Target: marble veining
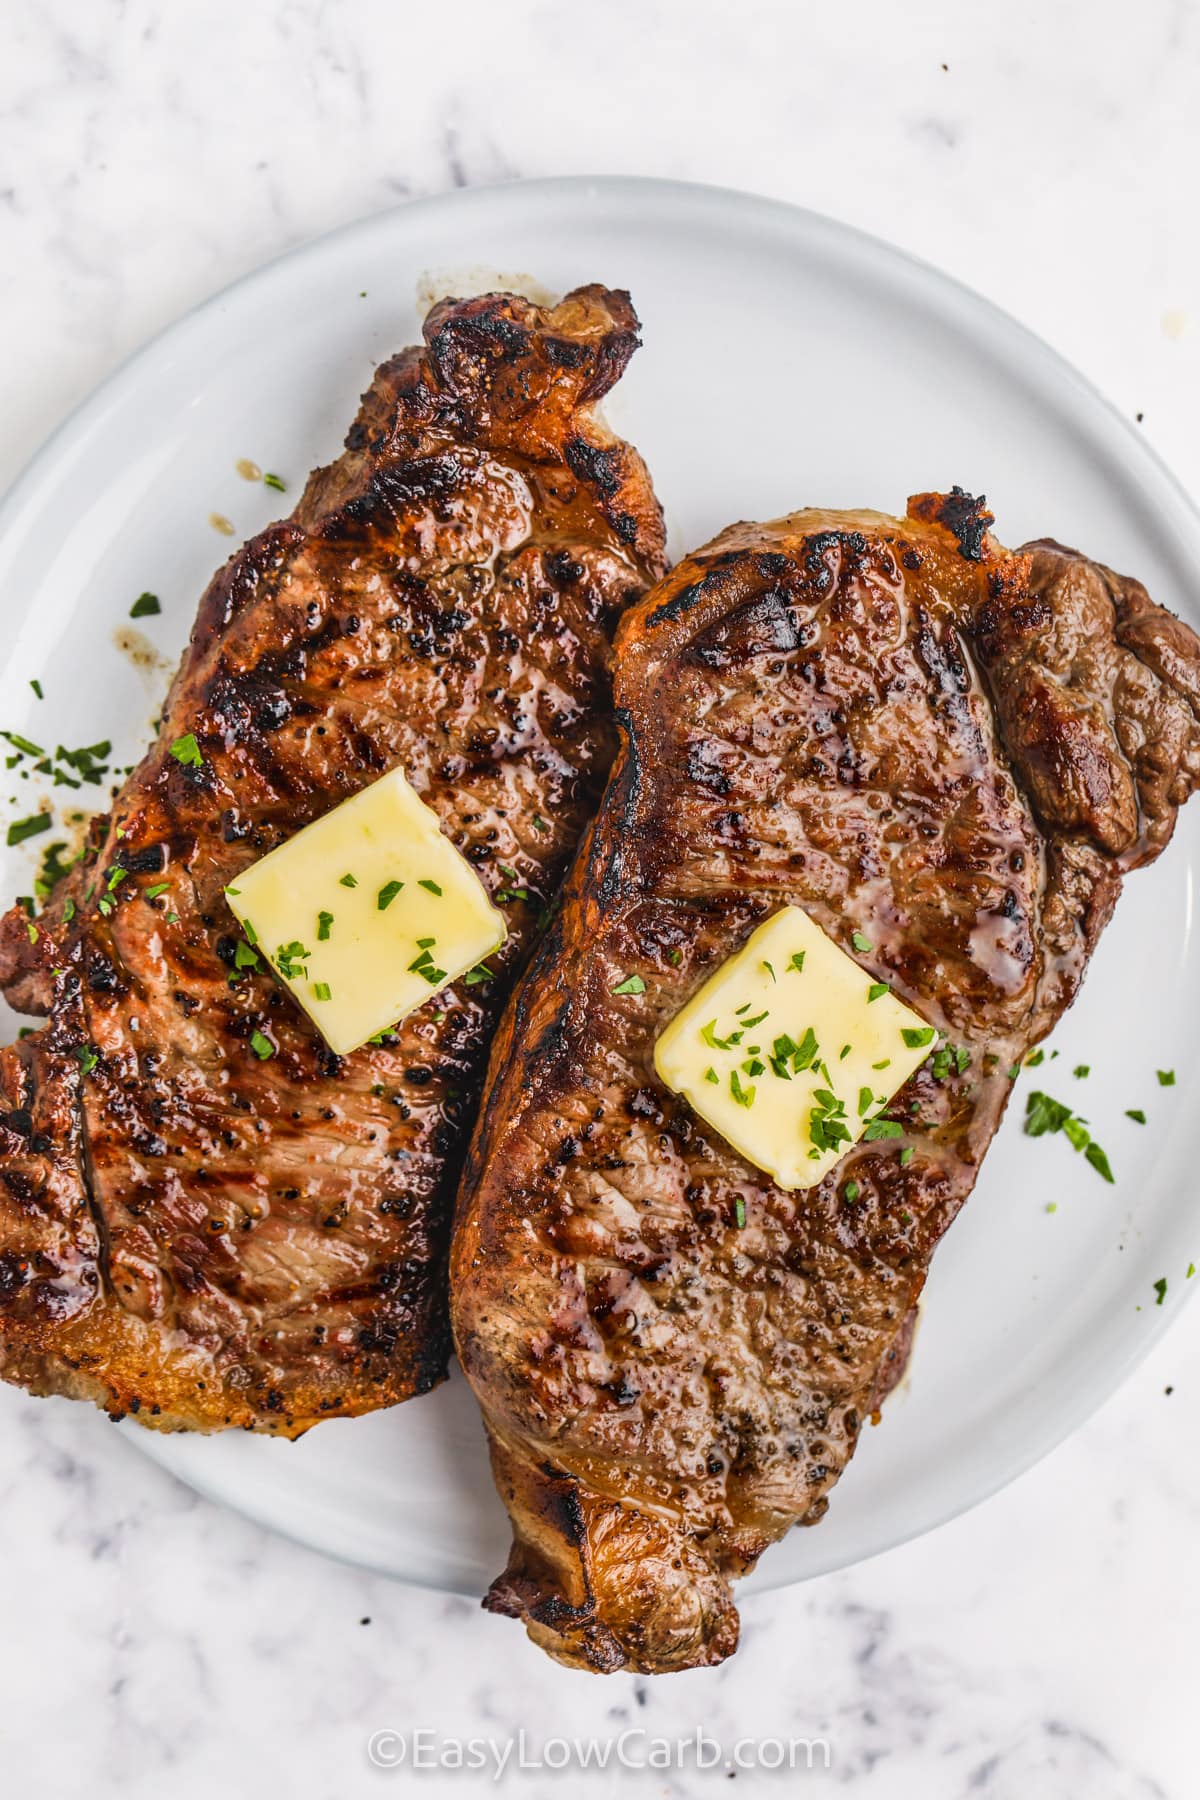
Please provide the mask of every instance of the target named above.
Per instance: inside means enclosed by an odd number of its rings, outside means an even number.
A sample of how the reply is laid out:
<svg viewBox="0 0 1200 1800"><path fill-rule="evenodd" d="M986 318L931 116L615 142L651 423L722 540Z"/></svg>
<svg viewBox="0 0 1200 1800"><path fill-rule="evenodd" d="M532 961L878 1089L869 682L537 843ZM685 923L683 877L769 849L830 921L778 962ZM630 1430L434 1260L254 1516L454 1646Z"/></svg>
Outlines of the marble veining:
<svg viewBox="0 0 1200 1800"><path fill-rule="evenodd" d="M607 0L588 10L543 0L416 9L385 0L284 0L174 8L162 0L11 0L0 77L0 305L7 335L0 479L10 479L60 417L144 338L248 268L335 225L413 196L526 175L603 170L690 177L782 195L880 233L979 287L1052 340L1143 429L1199 497L1200 449L1191 401L1200 375L1200 240L1185 218L1199 153L1200 12L1180 0L1061 7L862 4L837 10L770 0ZM746 1603L743 1650L724 1668L657 1681L571 1676L528 1649L519 1630L459 1599L402 1587L322 1559L212 1506L131 1451L98 1413L0 1390L0 1495L5 1601L0 1617L0 1791L29 1797L287 1794L311 1800L447 1784L461 1794L641 1791L679 1797L714 1789L730 1772L684 1769L417 1773L371 1763L371 1734L425 1728L442 1739L619 1735L825 1739L831 1766L800 1774L736 1771L739 1792L825 1786L888 1799L1185 1800L1196 1790L1190 1723L1200 1582L1200 1309L1193 1309L1099 1415L1042 1465L976 1512L867 1565Z"/></svg>

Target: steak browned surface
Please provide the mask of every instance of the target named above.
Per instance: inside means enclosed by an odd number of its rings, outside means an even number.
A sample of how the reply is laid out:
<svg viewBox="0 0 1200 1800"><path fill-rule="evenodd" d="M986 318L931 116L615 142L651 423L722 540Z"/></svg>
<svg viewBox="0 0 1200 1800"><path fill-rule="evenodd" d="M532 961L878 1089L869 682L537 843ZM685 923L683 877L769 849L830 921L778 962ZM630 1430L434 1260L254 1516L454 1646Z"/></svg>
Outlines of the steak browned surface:
<svg viewBox="0 0 1200 1800"><path fill-rule="evenodd" d="M664 566L662 518L641 458L599 423L592 409L620 375L639 340L629 296L589 286L544 310L506 293L439 304L424 324L425 345L380 366L339 461L313 475L294 514L247 544L212 581L165 708L157 742L92 833L91 854L34 926L15 908L0 931L0 982L16 1007L50 1015L46 1028L0 1052L0 1375L33 1390L80 1396L163 1427L249 1427L292 1436L326 1416L362 1413L427 1389L442 1378L449 1348L444 1286L450 1200L499 1001L599 791L614 748L607 666L612 625ZM269 972L237 966L238 931L222 892L250 862L398 764L506 911L510 932L492 984L446 988L378 1045L338 1060ZM192 733L203 759L192 767L169 747ZM265 1060L251 1046L257 1032L274 1048Z"/></svg>
<svg viewBox="0 0 1200 1800"><path fill-rule="evenodd" d="M807 511L768 525L737 525L681 565L623 621L614 686L623 743L595 825L580 848L558 917L515 996L493 1047L490 1087L464 1179L451 1266L452 1313L459 1353L485 1412L497 1483L513 1519L514 1549L486 1604L523 1618L533 1639L567 1664L657 1672L719 1661L735 1648L739 1624L729 1585L793 1524L819 1521L864 1424L901 1371L930 1256L970 1190L1013 1087L1008 1072L1070 1004L1127 871L1155 856L1200 774L1200 642L1132 582L1048 541L1011 554L993 540L982 504L958 492L912 500L907 518ZM659 1030L768 914L795 903L964 1054L930 1058L885 1110L902 1135L858 1144L817 1187L787 1193L742 1158L657 1080L651 1055Z"/></svg>

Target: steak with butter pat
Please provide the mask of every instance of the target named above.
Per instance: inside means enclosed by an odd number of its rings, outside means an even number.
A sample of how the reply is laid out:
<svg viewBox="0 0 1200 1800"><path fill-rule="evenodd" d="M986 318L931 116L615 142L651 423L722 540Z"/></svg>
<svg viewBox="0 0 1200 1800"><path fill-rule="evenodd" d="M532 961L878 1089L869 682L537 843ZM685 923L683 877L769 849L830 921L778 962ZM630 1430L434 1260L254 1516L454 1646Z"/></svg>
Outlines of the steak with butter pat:
<svg viewBox="0 0 1200 1800"><path fill-rule="evenodd" d="M794 1524L816 1524L870 1417L902 1371L929 1259L972 1187L1013 1088L1009 1073L1070 1004L1126 873L1157 855L1200 774L1200 642L1138 585L1050 541L1003 550L981 503L957 491L910 500L907 517L805 511L768 525L738 524L681 564L627 616L618 635L615 695L623 742L597 819L580 848L557 920L516 993L493 1047L490 1086L463 1183L452 1258L452 1315L459 1352L486 1419L496 1480L513 1522L513 1552L485 1604L523 1619L532 1638L562 1662L595 1670L665 1671L718 1662L735 1648L739 1627L730 1584ZM814 1187L784 1192L657 1080L653 1047L664 1026L766 916L794 904L944 1037L884 1110L891 1134L855 1145Z"/></svg>
<svg viewBox="0 0 1200 1800"><path fill-rule="evenodd" d="M380 366L338 462L313 474L294 514L248 543L212 581L165 707L157 742L92 831L89 854L34 926L15 908L0 928L0 984L16 1008L47 1015L44 1028L0 1052L0 1375L35 1392L74 1395L163 1428L245 1427L292 1437L317 1421L393 1404L440 1381L450 1350L444 1276L451 1200L498 1005L600 789L614 746L607 663L616 619L664 568L662 519L643 462L594 413L638 344L638 323L628 295L588 286L547 310L505 293L438 304L424 324L425 343ZM510 932L490 983L453 983L378 1042L339 1059L264 967L248 968L223 891L248 865L393 767L401 767L494 897L502 896Z"/></svg>

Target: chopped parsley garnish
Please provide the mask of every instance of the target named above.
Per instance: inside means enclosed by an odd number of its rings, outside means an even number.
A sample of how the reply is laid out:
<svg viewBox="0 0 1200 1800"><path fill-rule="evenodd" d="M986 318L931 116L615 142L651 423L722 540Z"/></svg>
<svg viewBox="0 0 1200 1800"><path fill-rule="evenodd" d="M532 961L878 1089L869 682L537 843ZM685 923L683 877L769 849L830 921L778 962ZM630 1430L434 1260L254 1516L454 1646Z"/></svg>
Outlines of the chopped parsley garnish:
<svg viewBox="0 0 1200 1800"><path fill-rule="evenodd" d="M768 1012L765 1010L755 1015L744 1019L742 1023L745 1029L749 1029L759 1024L768 1017Z"/></svg>
<svg viewBox="0 0 1200 1800"><path fill-rule="evenodd" d="M906 1146L900 1151L899 1161L902 1166L908 1166L912 1161L915 1155L915 1148L912 1146Z"/></svg>
<svg viewBox="0 0 1200 1800"><path fill-rule="evenodd" d="M467 972L463 978L466 986L475 985L494 978L494 972L484 964L479 964Z"/></svg>
<svg viewBox="0 0 1200 1800"><path fill-rule="evenodd" d="M250 1037L250 1045L256 1056L261 1060L265 1060L271 1057L275 1052L275 1046L271 1041L261 1030L255 1029Z"/></svg>
<svg viewBox="0 0 1200 1800"><path fill-rule="evenodd" d="M505 904L514 900L525 901L529 899L529 891L527 887L519 884L520 878L516 870L503 863L498 863L497 866L501 874L505 876L511 885L499 891L495 897L497 904Z"/></svg>
<svg viewBox="0 0 1200 1800"><path fill-rule="evenodd" d="M7 740L15 749L25 755L36 757L44 757L46 753L43 748L17 733L9 731L2 731L0 736Z"/></svg>
<svg viewBox="0 0 1200 1800"><path fill-rule="evenodd" d="M40 681L36 678L31 678L29 684L35 695L40 700L44 699L44 693Z"/></svg>
<svg viewBox="0 0 1200 1800"><path fill-rule="evenodd" d="M876 1062L871 1065L874 1070L881 1070L890 1066L891 1058L885 1058Z"/></svg>
<svg viewBox="0 0 1200 1800"><path fill-rule="evenodd" d="M442 896L443 892L441 885L434 880L427 878L418 880L418 885L422 888L436 896Z"/></svg>
<svg viewBox="0 0 1200 1800"><path fill-rule="evenodd" d="M819 1048L813 1029L808 1027L801 1043L797 1044L790 1034L784 1033L774 1039L769 1056L771 1067L778 1078L788 1080L792 1079L792 1073L799 1073L812 1066L818 1055Z"/></svg>
<svg viewBox="0 0 1200 1800"><path fill-rule="evenodd" d="M745 1108L753 1106L756 1091L755 1085L743 1088L738 1073L735 1069L730 1076L731 1093L735 1103Z"/></svg>
<svg viewBox="0 0 1200 1800"><path fill-rule="evenodd" d="M393 880L384 885L377 893L377 909L382 911L388 908L405 885L403 881Z"/></svg>
<svg viewBox="0 0 1200 1800"><path fill-rule="evenodd" d="M199 767L203 762L203 757L194 734L189 732L173 741L170 747L170 753L182 766Z"/></svg>
<svg viewBox="0 0 1200 1800"><path fill-rule="evenodd" d="M1073 1071L1075 1078L1080 1079L1087 1078L1090 1074L1090 1065L1081 1064L1076 1066Z"/></svg>
<svg viewBox="0 0 1200 1800"><path fill-rule="evenodd" d="M853 1047L849 1044L845 1044L839 1052L839 1060L845 1060L851 1053Z"/></svg>
<svg viewBox="0 0 1200 1800"><path fill-rule="evenodd" d="M92 1071L99 1061L99 1055L92 1046L81 1046L75 1053L79 1061L81 1073L86 1075Z"/></svg>
<svg viewBox="0 0 1200 1800"><path fill-rule="evenodd" d="M116 867L110 873L107 885L107 892L113 892L126 877L127 871L121 867Z"/></svg>
<svg viewBox="0 0 1200 1800"><path fill-rule="evenodd" d="M259 967L259 959L257 951L248 944L239 941L235 948L235 969L240 970Z"/></svg>
<svg viewBox="0 0 1200 1800"><path fill-rule="evenodd" d="M744 1198L740 1195L735 1198L734 1207L734 1218L736 1228L740 1230L744 1228L746 1221L746 1207Z"/></svg>
<svg viewBox="0 0 1200 1800"><path fill-rule="evenodd" d="M871 953L873 949L872 943L860 932L855 931L852 935L852 944L854 949L860 953L865 954Z"/></svg>
<svg viewBox="0 0 1200 1800"><path fill-rule="evenodd" d="M1090 1143L1090 1133L1085 1123L1081 1120L1073 1116L1069 1116L1064 1122L1062 1127L1063 1133L1076 1151L1085 1151Z"/></svg>
<svg viewBox="0 0 1200 1800"><path fill-rule="evenodd" d="M641 975L633 974L610 990L615 995L636 995L645 992L646 984Z"/></svg>
<svg viewBox="0 0 1200 1800"><path fill-rule="evenodd" d="M52 776L53 784L78 790L84 780L98 786L107 772L107 765L103 760L112 751L109 741L71 751L58 744L52 756L30 740L13 732L0 732L1 736L14 746L14 754L6 758L5 766L11 770L27 756L36 757L35 769L37 773ZM67 768L55 767L55 763L65 764Z"/></svg>
<svg viewBox="0 0 1200 1800"><path fill-rule="evenodd" d="M533 827L540 832L545 832L550 829L549 825L540 815L535 813L532 819Z"/></svg>
<svg viewBox="0 0 1200 1800"><path fill-rule="evenodd" d="M817 1152L837 1149L840 1144L851 1142L851 1133L845 1115L845 1105L828 1089L819 1089L814 1092L815 1105L809 1118L809 1133L812 1144Z"/></svg>
<svg viewBox="0 0 1200 1800"><path fill-rule="evenodd" d="M294 940L277 948L275 960L281 974L288 979L302 978L306 975L305 962L311 953L301 942Z"/></svg>
<svg viewBox="0 0 1200 1800"><path fill-rule="evenodd" d="M734 1032L725 1038L718 1037L715 1030L716 1022L715 1018L700 1028L701 1039L711 1047L722 1049L727 1048L741 1041L742 1032Z"/></svg>
<svg viewBox="0 0 1200 1800"><path fill-rule="evenodd" d="M861 1192L861 1188L858 1182L852 1180L845 1183L844 1194L845 1201L852 1203L858 1200Z"/></svg>
<svg viewBox="0 0 1200 1800"><path fill-rule="evenodd" d="M153 899L158 897L165 892L169 891L170 886L170 882L160 882L152 885L143 890L143 897L147 899Z"/></svg>
<svg viewBox="0 0 1200 1800"><path fill-rule="evenodd" d="M1160 1277L1153 1285L1156 1296L1156 1305L1160 1306L1164 1304L1168 1288L1167 1277Z"/></svg>
<svg viewBox="0 0 1200 1800"><path fill-rule="evenodd" d="M864 1117L874 1102L874 1095L872 1089L868 1087L861 1087L859 1092L858 1105L858 1117Z"/></svg>
<svg viewBox="0 0 1200 1800"><path fill-rule="evenodd" d="M1026 1134L1035 1137L1060 1130L1071 1114L1071 1109L1038 1090L1028 1095L1026 1117L1024 1127Z"/></svg>
<svg viewBox="0 0 1200 1800"><path fill-rule="evenodd" d="M339 885L348 888L355 888L358 884L357 878L352 874L348 873L339 878Z"/></svg>
<svg viewBox="0 0 1200 1800"><path fill-rule="evenodd" d="M777 982L777 977L774 968L770 961L763 959L762 965L768 972L773 982Z"/></svg>
<svg viewBox="0 0 1200 1800"><path fill-rule="evenodd" d="M70 752L60 745L55 749L55 760L65 762L81 779L94 785L99 785L107 771L107 762L112 746L108 739ZM78 787L80 783L63 774L61 770L55 770L53 777L55 785Z"/></svg>
<svg viewBox="0 0 1200 1800"><path fill-rule="evenodd" d="M1175 1085L1176 1078L1174 1070L1156 1070L1158 1084L1163 1087L1169 1087Z"/></svg>
<svg viewBox="0 0 1200 1800"><path fill-rule="evenodd" d="M317 1000L326 1002L331 999L331 989L329 984L325 982L317 982L313 984L313 992L314 996Z"/></svg>
<svg viewBox="0 0 1200 1800"><path fill-rule="evenodd" d="M34 894L45 903L52 891L85 856L86 852L82 850L63 862L63 853L68 846L60 841L49 844L44 851L39 871L33 882Z"/></svg>
<svg viewBox="0 0 1200 1800"><path fill-rule="evenodd" d="M1127 1109L1125 1116L1134 1121L1144 1126L1147 1122L1146 1115L1142 1109Z"/></svg>
<svg viewBox="0 0 1200 1800"><path fill-rule="evenodd" d="M799 972L803 972L806 951L799 951L791 956L788 966Z"/></svg>
<svg viewBox="0 0 1200 1800"><path fill-rule="evenodd" d="M872 983L868 990L867 996L868 1002L873 1002L889 992L889 984L885 982Z"/></svg>
<svg viewBox="0 0 1200 1800"><path fill-rule="evenodd" d="M259 941L258 935L249 918L242 921L246 939L252 945L257 945Z"/></svg>
<svg viewBox="0 0 1200 1800"><path fill-rule="evenodd" d="M429 949L426 944L420 948L420 953L408 967L409 972L416 972L431 985L435 986L446 979L446 971L435 966ZM432 939L427 943L433 943Z"/></svg>
<svg viewBox="0 0 1200 1800"><path fill-rule="evenodd" d="M1106 1153L1092 1138L1086 1123L1080 1119L1067 1107L1046 1094L1036 1091L1028 1096L1025 1126L1026 1135L1035 1136L1061 1132L1077 1152L1083 1152L1088 1163L1104 1180L1113 1184L1114 1178Z"/></svg>
<svg viewBox="0 0 1200 1800"><path fill-rule="evenodd" d="M901 1028L901 1036L906 1046L910 1048L923 1047L933 1042L936 1034L933 1027L924 1028Z"/></svg>
<svg viewBox="0 0 1200 1800"><path fill-rule="evenodd" d="M53 823L50 812L44 812L10 823L7 829L6 842L9 847L17 845L49 829Z"/></svg>
<svg viewBox="0 0 1200 1800"><path fill-rule="evenodd" d="M1024 1060L1024 1067L1036 1067L1041 1065L1045 1060L1045 1051L1040 1047L1029 1053Z"/></svg>
<svg viewBox="0 0 1200 1800"><path fill-rule="evenodd" d="M64 921L69 923L74 918L76 911L76 904L74 900L68 897L65 901L63 907L63 915Z"/></svg>
<svg viewBox="0 0 1200 1800"><path fill-rule="evenodd" d="M869 1142L887 1138L895 1138L903 1135L904 1129L902 1123L877 1117L869 1122L864 1133L864 1140Z"/></svg>
<svg viewBox="0 0 1200 1800"><path fill-rule="evenodd" d="M705 1073L705 1081L713 1085L719 1085L719 1078L714 1068L710 1066Z"/></svg>
<svg viewBox="0 0 1200 1800"><path fill-rule="evenodd" d="M1087 1144L1085 1151L1085 1157L1090 1166L1094 1169L1110 1184L1114 1184L1114 1177L1106 1154L1096 1142L1092 1141Z"/></svg>
<svg viewBox="0 0 1200 1800"><path fill-rule="evenodd" d="M682 952L678 947L667 950L666 959L669 964L674 967L679 967L682 962Z"/></svg>
<svg viewBox="0 0 1200 1800"><path fill-rule="evenodd" d="M279 492L286 492L286 485L278 475L271 472L265 472L262 477L263 485Z"/></svg>
<svg viewBox="0 0 1200 1800"><path fill-rule="evenodd" d="M318 941L329 941L332 924L334 920L334 914L321 909L318 913Z"/></svg>
<svg viewBox="0 0 1200 1800"><path fill-rule="evenodd" d="M752 1078L756 1077L764 1073L765 1066L755 1055L742 1064L743 1072Z"/></svg>
<svg viewBox="0 0 1200 1800"><path fill-rule="evenodd" d="M136 599L131 607L129 617L133 619L161 614L162 609L158 597L152 593L145 591Z"/></svg>

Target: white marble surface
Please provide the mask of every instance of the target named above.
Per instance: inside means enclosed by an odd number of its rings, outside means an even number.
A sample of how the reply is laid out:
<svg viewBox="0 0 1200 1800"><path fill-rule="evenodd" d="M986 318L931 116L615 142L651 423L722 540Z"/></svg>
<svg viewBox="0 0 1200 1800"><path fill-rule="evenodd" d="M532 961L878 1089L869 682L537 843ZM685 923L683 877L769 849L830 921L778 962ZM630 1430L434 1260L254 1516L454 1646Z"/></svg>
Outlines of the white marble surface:
<svg viewBox="0 0 1200 1800"><path fill-rule="evenodd" d="M840 215L946 267L1042 331L1142 427L1199 498L1200 242L1192 216L1200 153L1200 13L1185 0L965 7L960 0L862 0L854 7L720 0L516 0L420 8L390 0L203 0L8 0L0 78L0 312L5 344L0 479L13 476L48 429L122 357L192 303L283 248L406 196L519 175L602 170L684 176L758 189ZM327 1800L442 1782L465 1794L490 1790L487 1775L377 1770L366 1754L371 1732L425 1726L444 1736L647 1733L827 1738L829 1774L738 1774L739 1792L840 1784L873 1800L993 1795L1005 1800L1185 1800L1197 1790L1191 1716L1200 1594L1200 1309L1192 1309L1119 1395L1047 1462L972 1515L866 1566L746 1605L743 1650L721 1670L656 1682L572 1677L541 1660L510 1623L325 1562L202 1502L128 1449L97 1413L0 1392L0 1793L27 1797L276 1793ZM614 1771L567 1777L530 1768L501 1784L536 1800L568 1782L589 1792L703 1793L726 1774Z"/></svg>

